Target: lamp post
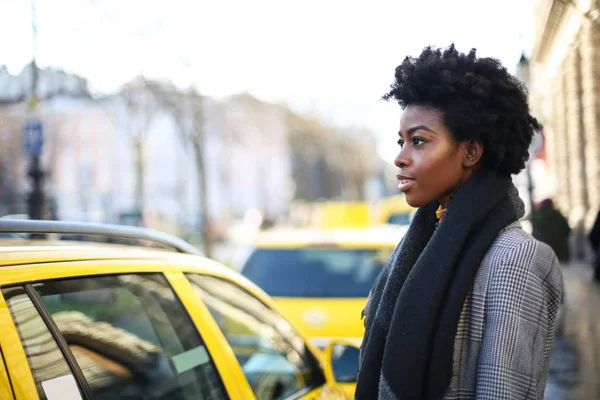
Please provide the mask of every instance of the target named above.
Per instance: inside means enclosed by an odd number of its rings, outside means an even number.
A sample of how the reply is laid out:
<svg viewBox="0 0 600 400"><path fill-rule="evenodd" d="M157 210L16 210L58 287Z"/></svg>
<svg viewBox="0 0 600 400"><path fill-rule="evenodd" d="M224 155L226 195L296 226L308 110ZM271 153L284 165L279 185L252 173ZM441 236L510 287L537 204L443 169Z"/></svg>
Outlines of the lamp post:
<svg viewBox="0 0 600 400"><path fill-rule="evenodd" d="M44 219L45 215L45 199L43 187L43 182L45 174L41 167L41 157L43 146L43 128L41 120L36 117L39 104L39 99L37 95L38 71L36 62L37 44L36 5L36 0L32 0L32 46L31 79L27 104L27 117L22 130L22 138L24 150L31 158L28 174L32 182L32 186L31 191L27 199L28 209L28 214L30 219Z"/></svg>
<svg viewBox="0 0 600 400"><path fill-rule="evenodd" d="M529 218L533 223L534 212L535 214L534 199L534 189L535 187L532 175L532 161L536 159L541 148L539 133L535 133L529 150L530 155L530 159L525 168L527 180L527 187L529 202L530 211ZM517 77L528 86L530 85L530 65L529 61L523 52L519 61L517 69Z"/></svg>
<svg viewBox="0 0 600 400"><path fill-rule="evenodd" d="M27 200L29 218L37 220L45 219L45 199L43 187L43 182L45 174L41 167L40 157L43 144L42 127L41 122L30 117L26 122L23 130L24 138L24 146L31 159L28 175L31 179L32 183L31 191Z"/></svg>

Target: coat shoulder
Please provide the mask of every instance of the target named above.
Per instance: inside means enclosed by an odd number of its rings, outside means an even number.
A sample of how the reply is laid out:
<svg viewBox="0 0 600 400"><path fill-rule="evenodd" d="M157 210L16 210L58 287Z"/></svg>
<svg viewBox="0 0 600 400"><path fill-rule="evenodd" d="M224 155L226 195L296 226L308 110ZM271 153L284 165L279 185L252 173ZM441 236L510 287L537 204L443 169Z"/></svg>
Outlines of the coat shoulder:
<svg viewBox="0 0 600 400"><path fill-rule="evenodd" d="M557 285L562 285L561 279L551 278L560 274L560 268L558 260L554 252L550 246L536 239L523 229L519 222L515 222L502 230L488 251L483 261L482 266L486 266L493 270L497 268L509 268L527 269L529 273L535 275L543 281L552 280Z"/></svg>

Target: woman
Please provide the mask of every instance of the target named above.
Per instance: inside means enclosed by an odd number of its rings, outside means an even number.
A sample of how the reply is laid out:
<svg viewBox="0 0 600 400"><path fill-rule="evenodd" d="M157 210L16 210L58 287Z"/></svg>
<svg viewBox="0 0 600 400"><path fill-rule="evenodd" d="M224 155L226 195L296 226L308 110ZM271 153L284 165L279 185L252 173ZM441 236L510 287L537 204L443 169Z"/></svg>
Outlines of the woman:
<svg viewBox="0 0 600 400"><path fill-rule="evenodd" d="M418 58L407 57L396 69L395 81L384 99L397 101L403 109L398 136L399 152L395 160L398 171L399 188L410 205L419 208L407 232L374 286L364 311L366 331L362 345L356 396L359 400L384 399L543 399L557 311L562 292L562 277L556 257L551 249L522 230L518 221L525 211L510 176L524 169L532 136L541 126L529 113L526 88L495 59L476 57L475 51L460 54L453 45L444 50L427 47Z"/></svg>

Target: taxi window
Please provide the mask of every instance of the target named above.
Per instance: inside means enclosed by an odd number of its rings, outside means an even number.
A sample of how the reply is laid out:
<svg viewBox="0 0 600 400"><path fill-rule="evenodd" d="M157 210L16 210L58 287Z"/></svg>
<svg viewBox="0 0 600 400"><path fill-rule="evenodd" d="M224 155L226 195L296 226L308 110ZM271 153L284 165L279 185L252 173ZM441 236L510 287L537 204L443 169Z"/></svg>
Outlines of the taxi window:
<svg viewBox="0 0 600 400"><path fill-rule="evenodd" d="M46 392L52 383L62 379L70 379L72 384L76 382L66 360L48 328L23 287L15 287L13 288L6 288L2 290L16 327L34 379L40 399L56 400L58 397ZM80 391L76 384L70 386L70 390L76 392L71 394L67 388L63 395L77 395Z"/></svg>
<svg viewBox="0 0 600 400"><path fill-rule="evenodd" d="M163 276L158 274L141 274L97 277L47 281L33 285L83 372L93 399L131 398L140 399L224 399L228 398L216 368L193 323Z"/></svg>
<svg viewBox="0 0 600 400"><path fill-rule="evenodd" d="M230 281L210 276L195 274L187 274L188 278L198 296L208 308L221 329L236 356L255 395L260 400L284 399L306 392L323 384L324 378L317 361L307 348L304 341L285 319L247 291Z"/></svg>
<svg viewBox="0 0 600 400"><path fill-rule="evenodd" d="M403 213L399 213L401 214L393 214L389 216L387 222L388 224L403 225L410 225L412 218L411 214Z"/></svg>
<svg viewBox="0 0 600 400"><path fill-rule="evenodd" d="M242 268L242 274L255 283L271 296L278 297L327 298L366 298L377 277L394 249L370 249L305 247L292 249L259 248L254 251Z"/></svg>

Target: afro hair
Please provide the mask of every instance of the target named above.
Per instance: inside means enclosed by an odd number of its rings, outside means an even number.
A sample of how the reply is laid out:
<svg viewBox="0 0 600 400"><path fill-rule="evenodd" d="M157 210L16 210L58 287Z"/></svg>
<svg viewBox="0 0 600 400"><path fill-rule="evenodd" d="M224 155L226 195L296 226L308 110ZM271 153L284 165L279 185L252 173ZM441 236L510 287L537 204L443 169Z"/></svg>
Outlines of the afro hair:
<svg viewBox="0 0 600 400"><path fill-rule="evenodd" d="M426 106L440 110L443 114L443 119L456 141L480 140L484 147L483 166L507 175L520 173L529 157L528 149L534 132L541 129L539 122L529 114L528 95L525 85L507 71L498 60L491 58L477 58L475 48L467 54L458 52L453 44L446 49L426 47L418 57L408 57L395 69L395 80L389 92L382 99L397 101L403 109L410 105Z"/></svg>

